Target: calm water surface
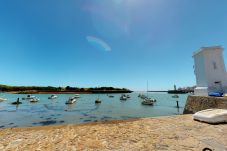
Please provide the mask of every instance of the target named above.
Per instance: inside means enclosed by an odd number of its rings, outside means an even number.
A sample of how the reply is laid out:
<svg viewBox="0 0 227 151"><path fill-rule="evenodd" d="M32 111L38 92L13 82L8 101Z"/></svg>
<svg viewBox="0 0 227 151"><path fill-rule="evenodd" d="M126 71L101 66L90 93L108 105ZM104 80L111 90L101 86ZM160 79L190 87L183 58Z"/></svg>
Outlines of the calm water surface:
<svg viewBox="0 0 227 151"><path fill-rule="evenodd" d="M51 94L35 94L41 100L37 103L31 103L26 100L19 100L23 103L18 106L12 105L10 104L18 98L26 97L28 95L20 94L15 94L1 93L0 96L8 99L9 100L0 103L0 128L9 127L26 127L44 125L66 124L73 123L78 123L91 122L113 120L117 120L133 118L149 117L182 114L186 99L188 95L186 94L180 94L178 99L179 101L180 109L176 108L176 98L172 98L172 94L162 93L148 93L148 96L157 100L154 106L147 106L141 105L141 100L138 96L139 92L136 92L129 94L132 97L126 101L120 101L121 94L111 94L115 98L110 98L105 94L80 94L80 97L75 104L70 105L66 105L65 102L71 96L74 94L57 94L58 98L53 100L49 100L48 98ZM99 97L102 101L102 104L97 105L93 102Z"/></svg>

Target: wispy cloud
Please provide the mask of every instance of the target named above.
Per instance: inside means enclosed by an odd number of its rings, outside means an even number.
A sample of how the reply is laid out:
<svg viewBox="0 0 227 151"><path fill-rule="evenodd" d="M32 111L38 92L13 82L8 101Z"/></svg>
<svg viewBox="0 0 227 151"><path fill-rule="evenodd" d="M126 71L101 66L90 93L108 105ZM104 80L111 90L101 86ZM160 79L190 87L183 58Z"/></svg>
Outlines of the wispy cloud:
<svg viewBox="0 0 227 151"><path fill-rule="evenodd" d="M105 42L101 39L93 36L87 36L86 38L89 43L96 47L105 51L111 51L111 47Z"/></svg>

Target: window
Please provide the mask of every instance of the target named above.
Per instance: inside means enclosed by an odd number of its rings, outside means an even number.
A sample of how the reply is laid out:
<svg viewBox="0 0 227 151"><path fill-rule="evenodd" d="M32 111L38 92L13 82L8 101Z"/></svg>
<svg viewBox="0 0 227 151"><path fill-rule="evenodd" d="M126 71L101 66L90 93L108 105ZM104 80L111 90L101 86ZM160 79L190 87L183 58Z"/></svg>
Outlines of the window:
<svg viewBox="0 0 227 151"><path fill-rule="evenodd" d="M214 70L217 69L216 62L213 62L213 66Z"/></svg>

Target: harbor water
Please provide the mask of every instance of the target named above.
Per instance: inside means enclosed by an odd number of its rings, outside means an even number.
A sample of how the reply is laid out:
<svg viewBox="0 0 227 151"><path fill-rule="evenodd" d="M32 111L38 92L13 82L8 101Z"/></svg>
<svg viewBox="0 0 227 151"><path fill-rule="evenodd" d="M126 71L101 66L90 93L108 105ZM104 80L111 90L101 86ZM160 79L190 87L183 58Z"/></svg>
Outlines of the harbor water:
<svg viewBox="0 0 227 151"><path fill-rule="evenodd" d="M58 98L51 100L47 98L51 95L49 94L33 94L41 100L36 103L31 103L27 100L22 100L21 98L28 96L24 94L17 94L1 93L0 97L3 97L7 99L7 101L0 102L0 128L11 127L26 127L48 125L70 124L90 122L94 122L114 120L120 120L134 118L152 117L159 116L164 116L182 114L188 94L179 94L179 98L172 98L173 94L163 93L158 93L149 92L148 96L157 100L154 106L145 106L141 104L142 99L137 96L142 92L135 92L128 94L132 97L125 101L122 101L119 99L122 94L109 94L114 96L113 98L109 97L108 94L80 94L80 98L74 104L66 105L65 103L69 97L74 96L74 94L57 94ZM17 100L18 97L22 103L18 106L10 104ZM102 104L95 104L95 100L98 98L102 100ZM176 107L177 103L176 104L177 99L179 102L179 108ZM146 93L143 94L147 95Z"/></svg>

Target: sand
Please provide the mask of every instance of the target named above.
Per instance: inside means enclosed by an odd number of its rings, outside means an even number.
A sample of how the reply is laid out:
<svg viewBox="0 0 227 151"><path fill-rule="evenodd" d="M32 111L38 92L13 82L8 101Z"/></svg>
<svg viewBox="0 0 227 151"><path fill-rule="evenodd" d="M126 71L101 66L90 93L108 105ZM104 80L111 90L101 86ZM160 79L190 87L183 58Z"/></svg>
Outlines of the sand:
<svg viewBox="0 0 227 151"><path fill-rule="evenodd" d="M74 125L44 126L25 128L10 128L0 129L0 151L11 151L17 150L21 151L42 150L54 150L58 151L67 150L128 150L132 151L141 150L172 150L187 151L185 150L199 151L206 147L217 150L227 150L227 124L214 125L193 121L192 115L180 115L176 116L170 116L154 118L146 118L131 120L106 122L100 123L90 123Z"/></svg>

